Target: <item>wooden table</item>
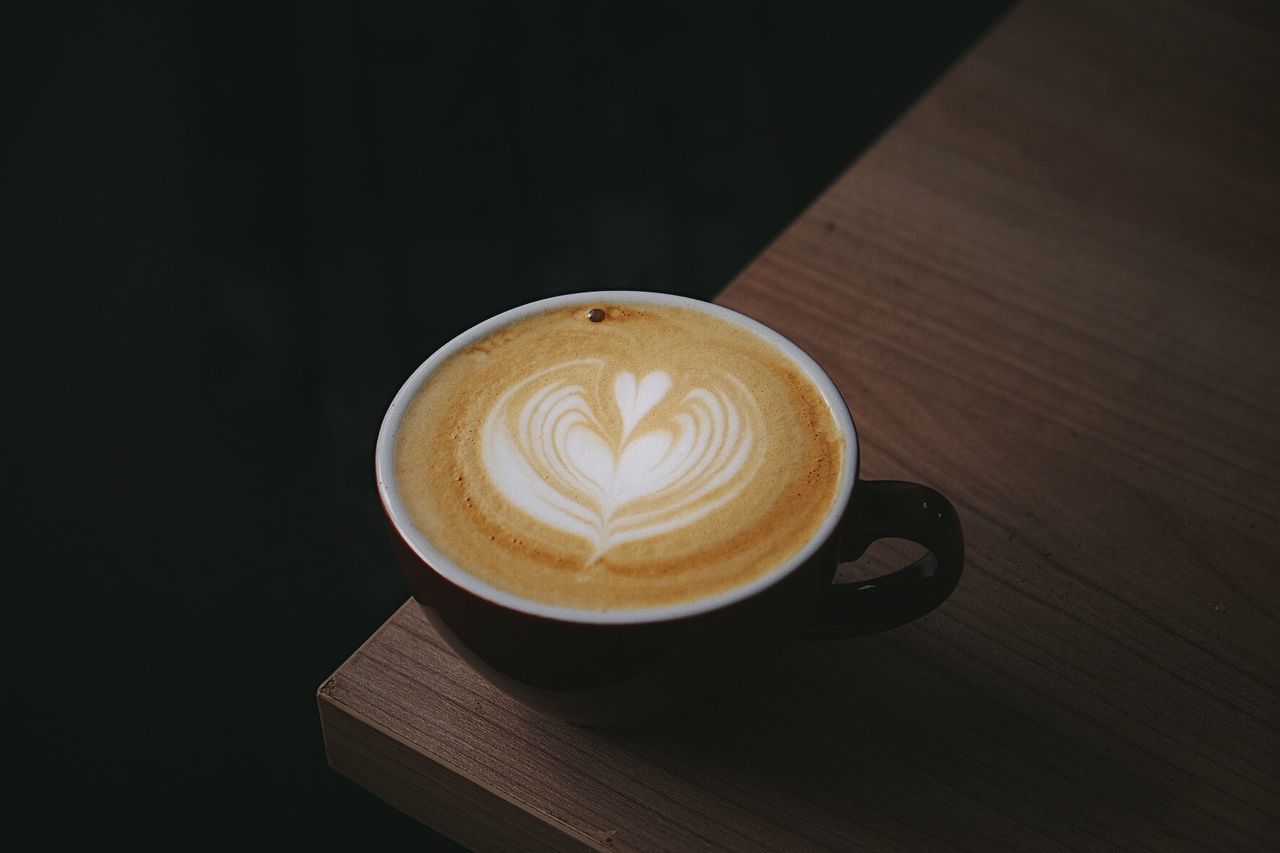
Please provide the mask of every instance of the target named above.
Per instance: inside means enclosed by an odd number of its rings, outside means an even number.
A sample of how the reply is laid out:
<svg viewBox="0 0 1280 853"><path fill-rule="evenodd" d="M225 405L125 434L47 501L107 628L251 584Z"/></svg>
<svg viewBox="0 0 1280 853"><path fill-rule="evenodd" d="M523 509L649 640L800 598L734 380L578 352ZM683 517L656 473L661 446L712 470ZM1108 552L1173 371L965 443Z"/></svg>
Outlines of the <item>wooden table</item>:
<svg viewBox="0 0 1280 853"><path fill-rule="evenodd" d="M797 644L749 698L713 724L627 732L590 731L527 711L488 686L455 658L412 605L406 605L320 688L319 703L331 766L417 818L474 848L1020 848L1276 849L1280 842L1280 294L1280 128L1277 15L1267 4L1026 0L724 291L719 301L764 320L804 346L835 378L861 431L864 475L930 482L953 499L965 524L969 563L955 596L926 619L887 634L835 644Z"/></svg>

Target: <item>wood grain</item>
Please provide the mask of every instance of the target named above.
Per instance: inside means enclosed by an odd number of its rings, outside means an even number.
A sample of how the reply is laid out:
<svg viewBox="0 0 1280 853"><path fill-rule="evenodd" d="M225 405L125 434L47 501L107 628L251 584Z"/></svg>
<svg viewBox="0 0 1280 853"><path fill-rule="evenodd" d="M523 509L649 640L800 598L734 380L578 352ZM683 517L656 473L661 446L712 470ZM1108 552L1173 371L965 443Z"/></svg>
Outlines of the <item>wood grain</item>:
<svg viewBox="0 0 1280 853"><path fill-rule="evenodd" d="M715 717L680 726L626 733L586 730L523 710L456 660L413 606L406 605L320 691L329 761L379 795L473 847L810 849L1276 849L1280 844L1280 488L1280 110L1280 26L1270 4L1027 0L749 266L718 300L767 322L805 347L828 370L848 400L861 436L864 476L913 479L936 486L954 501L965 524L969 564L956 595L926 619L890 633L838 644L797 644L757 688Z"/></svg>

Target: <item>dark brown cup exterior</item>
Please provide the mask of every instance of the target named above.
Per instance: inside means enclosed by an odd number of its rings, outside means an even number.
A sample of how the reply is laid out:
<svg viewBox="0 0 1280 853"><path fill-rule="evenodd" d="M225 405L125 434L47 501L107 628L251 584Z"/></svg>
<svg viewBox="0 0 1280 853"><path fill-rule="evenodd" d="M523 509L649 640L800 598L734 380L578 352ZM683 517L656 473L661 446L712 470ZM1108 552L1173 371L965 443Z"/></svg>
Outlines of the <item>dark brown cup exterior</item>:
<svg viewBox="0 0 1280 853"><path fill-rule="evenodd" d="M918 618L944 601L958 582L963 563L963 542L958 518L947 499L928 487L896 481L860 481L856 479L844 519L807 560L752 596L710 611L676 619L632 624L574 623L513 610L465 590L439 574L410 547L393 523L391 528L401 567L412 593L438 631L473 668L505 692L529 706L575 722L598 726L633 725L676 716L748 684L792 639L836 639L880 631ZM930 552L913 564L875 581L831 585L838 563L858 558L873 540L886 537L908 538L923 544Z"/></svg>

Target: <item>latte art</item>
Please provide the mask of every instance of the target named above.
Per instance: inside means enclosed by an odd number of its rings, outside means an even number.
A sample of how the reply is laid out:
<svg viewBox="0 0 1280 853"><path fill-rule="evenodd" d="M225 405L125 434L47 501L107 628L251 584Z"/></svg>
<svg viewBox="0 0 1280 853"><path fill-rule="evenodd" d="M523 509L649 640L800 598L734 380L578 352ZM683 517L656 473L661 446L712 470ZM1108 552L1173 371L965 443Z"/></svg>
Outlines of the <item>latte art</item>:
<svg viewBox="0 0 1280 853"><path fill-rule="evenodd" d="M790 559L810 542L833 506L846 465L844 437L819 389L790 356L749 328L699 308L659 303L565 304L493 328L456 346L426 375L402 414L394 443L395 490L415 530L462 572L517 598L581 609L647 608L701 599L756 580Z"/></svg>
<svg viewBox="0 0 1280 853"><path fill-rule="evenodd" d="M695 387L671 402L672 377L659 369L638 378L632 372L618 372L608 383L606 361L593 359L561 363L538 373L499 396L480 431L485 471L506 499L542 523L592 543L591 563L617 544L667 533L695 522L732 500L756 471L759 457L752 455L753 443L765 439L754 399L741 381L728 374L713 388ZM612 392L602 400L601 388Z"/></svg>

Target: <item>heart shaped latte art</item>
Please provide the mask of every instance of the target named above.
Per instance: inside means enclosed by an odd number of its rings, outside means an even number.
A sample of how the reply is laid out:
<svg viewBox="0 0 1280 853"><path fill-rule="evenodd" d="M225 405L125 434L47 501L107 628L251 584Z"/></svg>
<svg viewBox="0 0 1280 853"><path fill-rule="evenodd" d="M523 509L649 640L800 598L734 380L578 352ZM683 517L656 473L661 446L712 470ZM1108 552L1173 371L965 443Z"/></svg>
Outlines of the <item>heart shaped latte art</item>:
<svg viewBox="0 0 1280 853"><path fill-rule="evenodd" d="M673 393L673 377L659 369L640 377L624 370L608 377L604 361L581 360L560 364L535 374L499 396L482 426L481 455L491 481L508 501L541 523L587 540L593 546L592 562L617 544L665 534L701 519L737 496L759 466L752 444L762 440L760 418L749 390L732 375Z"/></svg>

